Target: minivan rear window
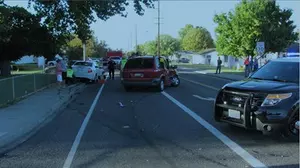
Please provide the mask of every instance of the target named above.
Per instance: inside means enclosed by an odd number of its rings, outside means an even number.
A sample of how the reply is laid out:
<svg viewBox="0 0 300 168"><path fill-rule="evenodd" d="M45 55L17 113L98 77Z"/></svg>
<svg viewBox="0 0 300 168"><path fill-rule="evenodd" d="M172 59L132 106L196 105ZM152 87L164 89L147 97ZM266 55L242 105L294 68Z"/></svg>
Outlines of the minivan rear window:
<svg viewBox="0 0 300 168"><path fill-rule="evenodd" d="M133 59L129 59L126 64L125 67L125 69L149 69L153 68L154 62L155 61L151 58L137 58Z"/></svg>
<svg viewBox="0 0 300 168"><path fill-rule="evenodd" d="M84 66L92 66L92 63L90 62L77 62L73 65Z"/></svg>

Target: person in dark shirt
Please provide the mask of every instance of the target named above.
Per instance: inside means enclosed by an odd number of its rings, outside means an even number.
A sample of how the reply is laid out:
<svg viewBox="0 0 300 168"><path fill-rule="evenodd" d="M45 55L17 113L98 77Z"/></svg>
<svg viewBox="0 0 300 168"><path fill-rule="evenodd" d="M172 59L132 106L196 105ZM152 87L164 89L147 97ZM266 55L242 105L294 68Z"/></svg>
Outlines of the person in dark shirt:
<svg viewBox="0 0 300 168"><path fill-rule="evenodd" d="M219 75L221 71L222 61L219 56L217 62L216 74L217 74L219 73Z"/></svg>
<svg viewBox="0 0 300 168"><path fill-rule="evenodd" d="M113 60L109 58L108 64L109 76L110 79L114 79L114 76L116 64Z"/></svg>

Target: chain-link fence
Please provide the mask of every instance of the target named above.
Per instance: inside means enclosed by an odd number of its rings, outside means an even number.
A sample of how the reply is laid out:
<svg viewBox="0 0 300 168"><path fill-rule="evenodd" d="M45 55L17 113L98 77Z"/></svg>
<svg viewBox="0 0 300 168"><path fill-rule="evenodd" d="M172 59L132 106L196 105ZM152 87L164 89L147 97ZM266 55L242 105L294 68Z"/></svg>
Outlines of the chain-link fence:
<svg viewBox="0 0 300 168"><path fill-rule="evenodd" d="M50 85L56 82L56 78L55 75L51 74L32 74L28 75L22 75L10 77L11 78L0 79L0 105L3 105L13 101L17 99L19 99L32 93Z"/></svg>

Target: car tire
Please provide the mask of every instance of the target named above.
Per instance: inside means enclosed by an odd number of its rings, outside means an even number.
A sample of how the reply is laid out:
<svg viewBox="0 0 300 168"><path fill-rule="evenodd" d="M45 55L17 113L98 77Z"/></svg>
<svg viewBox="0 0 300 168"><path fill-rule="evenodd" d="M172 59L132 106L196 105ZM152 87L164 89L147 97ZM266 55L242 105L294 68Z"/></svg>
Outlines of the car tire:
<svg viewBox="0 0 300 168"><path fill-rule="evenodd" d="M171 86L176 87L178 87L180 84L180 80L178 76L177 75L173 77L172 76L172 81Z"/></svg>
<svg viewBox="0 0 300 168"><path fill-rule="evenodd" d="M164 79L161 79L159 82L158 86L157 87L157 91L161 92L164 91L165 88Z"/></svg>
<svg viewBox="0 0 300 168"><path fill-rule="evenodd" d="M292 114L288 120L287 125L287 126L284 130L283 135L284 137L289 138L293 141L299 141L299 129L296 128L296 122L299 122L299 114L298 109L293 113Z"/></svg>
<svg viewBox="0 0 300 168"><path fill-rule="evenodd" d="M54 66L54 63L50 63L49 66Z"/></svg>

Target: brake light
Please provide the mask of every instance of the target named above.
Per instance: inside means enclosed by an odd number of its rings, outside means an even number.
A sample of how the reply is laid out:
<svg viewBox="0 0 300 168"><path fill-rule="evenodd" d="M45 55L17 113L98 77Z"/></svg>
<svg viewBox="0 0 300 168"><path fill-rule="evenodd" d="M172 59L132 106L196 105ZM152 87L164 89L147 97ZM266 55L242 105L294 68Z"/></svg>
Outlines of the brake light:
<svg viewBox="0 0 300 168"><path fill-rule="evenodd" d="M88 73L92 73L93 72L92 69L88 69Z"/></svg>

